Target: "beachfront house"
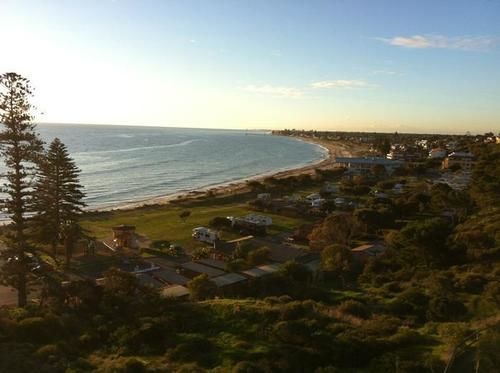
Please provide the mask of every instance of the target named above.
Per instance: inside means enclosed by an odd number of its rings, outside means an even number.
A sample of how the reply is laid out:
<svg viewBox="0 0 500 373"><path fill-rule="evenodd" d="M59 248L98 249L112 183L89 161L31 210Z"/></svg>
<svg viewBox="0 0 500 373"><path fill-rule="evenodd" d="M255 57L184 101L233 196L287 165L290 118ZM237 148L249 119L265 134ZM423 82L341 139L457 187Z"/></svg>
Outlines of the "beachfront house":
<svg viewBox="0 0 500 373"><path fill-rule="evenodd" d="M272 225L272 218L264 215L251 214L241 217L234 217L230 216L226 218L230 221L233 228L246 230L250 232L257 233L266 233L268 227Z"/></svg>
<svg viewBox="0 0 500 373"><path fill-rule="evenodd" d="M385 170L388 174L392 174L394 170L402 166L405 162L398 160L392 160L384 158L378 157L336 157L335 161L337 165L347 168L350 174L370 174L375 166L383 166Z"/></svg>

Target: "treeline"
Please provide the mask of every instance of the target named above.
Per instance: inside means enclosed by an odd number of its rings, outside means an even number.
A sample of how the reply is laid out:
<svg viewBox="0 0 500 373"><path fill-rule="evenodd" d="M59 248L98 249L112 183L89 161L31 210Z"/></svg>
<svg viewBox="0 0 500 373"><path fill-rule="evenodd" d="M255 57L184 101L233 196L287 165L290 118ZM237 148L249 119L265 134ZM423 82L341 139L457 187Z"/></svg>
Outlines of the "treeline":
<svg viewBox="0 0 500 373"><path fill-rule="evenodd" d="M78 169L70 157L64 144L56 137L46 150L33 122L31 99L32 91L29 81L16 73L6 73L0 76L0 122L3 128L0 133L0 154L6 166L6 173L1 177L4 181L2 207L12 221L3 231L3 240L6 247L1 253L2 266L0 274L3 282L17 290L19 307L26 306L29 289L28 285L35 278L39 281L45 275L43 263L36 258L38 250L48 245L52 248L51 253L57 263L57 249L63 243L66 258L65 263L69 264L74 244L83 233L78 221L83 205L83 192L78 180Z"/></svg>

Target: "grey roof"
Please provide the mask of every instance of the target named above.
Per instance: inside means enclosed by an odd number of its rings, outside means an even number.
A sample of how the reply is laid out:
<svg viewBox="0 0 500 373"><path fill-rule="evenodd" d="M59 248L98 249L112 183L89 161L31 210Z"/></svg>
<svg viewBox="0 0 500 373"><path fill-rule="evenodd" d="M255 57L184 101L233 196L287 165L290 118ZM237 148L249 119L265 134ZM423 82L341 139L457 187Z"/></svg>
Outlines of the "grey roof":
<svg viewBox="0 0 500 373"><path fill-rule="evenodd" d="M398 160L394 160L376 157L336 157L335 159L336 163L340 163L361 164L386 165L399 165L405 163Z"/></svg>
<svg viewBox="0 0 500 373"><path fill-rule="evenodd" d="M219 269L224 270L226 267L226 262L219 260L207 258L203 259L200 259L196 262L206 265Z"/></svg>
<svg viewBox="0 0 500 373"><path fill-rule="evenodd" d="M153 272L152 275L170 284L186 285L189 280L188 278L183 276L172 270L164 269L165 270L161 270Z"/></svg>
<svg viewBox="0 0 500 373"><path fill-rule="evenodd" d="M285 262L289 260L292 260L305 254L304 250L290 245L285 245L279 244L281 245L269 245L270 252L269 259L272 261L281 262Z"/></svg>
<svg viewBox="0 0 500 373"><path fill-rule="evenodd" d="M142 274L137 274L136 276L141 284L154 287L157 288L162 286L163 284L156 280L152 277L150 275L141 273Z"/></svg>
<svg viewBox="0 0 500 373"><path fill-rule="evenodd" d="M319 259L315 260L305 263L305 265L310 271L315 272L319 270L321 265L321 263Z"/></svg>
<svg viewBox="0 0 500 373"><path fill-rule="evenodd" d="M224 275L212 278L212 281L218 286L216 287L221 287L233 284L247 280L246 279L246 277L236 273L229 273Z"/></svg>
<svg viewBox="0 0 500 373"><path fill-rule="evenodd" d="M276 272L280 269L280 265L276 264L268 264L260 266L258 268L265 271L267 273L272 273Z"/></svg>
<svg viewBox="0 0 500 373"><path fill-rule="evenodd" d="M210 277L214 277L219 276L224 274L225 272L218 269L194 262L186 262L188 263L183 263L181 266L186 269L199 273L206 274Z"/></svg>
<svg viewBox="0 0 500 373"><path fill-rule="evenodd" d="M256 267L240 272L247 275L251 277L259 277L263 276L267 274L267 272Z"/></svg>
<svg viewBox="0 0 500 373"><path fill-rule="evenodd" d="M166 287L161 290L161 295L165 297L175 297L175 298L189 295L189 289L184 286L178 285L171 285L173 286Z"/></svg>
<svg viewBox="0 0 500 373"><path fill-rule="evenodd" d="M267 264L269 265L264 265L252 268L248 270L240 272L247 275L251 277L262 277L262 276L276 272L281 268L278 264Z"/></svg>

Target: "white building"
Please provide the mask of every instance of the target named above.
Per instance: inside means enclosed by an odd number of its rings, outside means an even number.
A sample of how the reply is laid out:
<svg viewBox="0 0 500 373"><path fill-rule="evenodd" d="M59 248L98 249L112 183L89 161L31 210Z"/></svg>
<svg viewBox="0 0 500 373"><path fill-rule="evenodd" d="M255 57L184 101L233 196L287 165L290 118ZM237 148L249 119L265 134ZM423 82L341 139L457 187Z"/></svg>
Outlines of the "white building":
<svg viewBox="0 0 500 373"><path fill-rule="evenodd" d="M233 225L240 223L248 224L256 226L267 227L268 227L272 225L272 218L264 215L263 215L250 214L242 217L234 217L230 216L226 218L231 221Z"/></svg>
<svg viewBox="0 0 500 373"><path fill-rule="evenodd" d="M336 163L348 168L349 172L364 173L368 173L372 170L374 166L383 166L388 174L390 174L396 169L402 166L405 162L398 160L392 160L384 158L376 157L336 157Z"/></svg>
<svg viewBox="0 0 500 373"><path fill-rule="evenodd" d="M464 152L452 152L448 157L444 159L442 166L443 169L448 169L454 165L458 165L461 169L465 171L469 171L473 168L474 162L474 156L472 153Z"/></svg>
<svg viewBox="0 0 500 373"><path fill-rule="evenodd" d="M429 158L432 159L441 159L446 157L447 156L447 152L445 149L439 148L433 148L429 153Z"/></svg>
<svg viewBox="0 0 500 373"><path fill-rule="evenodd" d="M208 228L204 227L198 227L193 229L192 233L192 237L197 240L201 242L204 242L212 244L217 240L219 239L219 236L217 232Z"/></svg>

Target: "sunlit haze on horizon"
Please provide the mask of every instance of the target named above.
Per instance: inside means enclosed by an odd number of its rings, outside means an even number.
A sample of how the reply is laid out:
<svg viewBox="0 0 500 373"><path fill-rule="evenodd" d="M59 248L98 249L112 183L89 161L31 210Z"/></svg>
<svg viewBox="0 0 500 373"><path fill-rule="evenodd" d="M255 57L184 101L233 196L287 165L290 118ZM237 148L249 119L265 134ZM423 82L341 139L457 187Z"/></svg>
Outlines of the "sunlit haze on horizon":
<svg viewBox="0 0 500 373"><path fill-rule="evenodd" d="M36 90L37 122L50 122L256 129L298 128L323 130L473 133L500 131L500 1L463 1L459 0L406 2L398 1L295 1L287 0L223 1L98 0L78 1L0 0L0 31L2 38L0 72L15 71L30 79Z"/></svg>

